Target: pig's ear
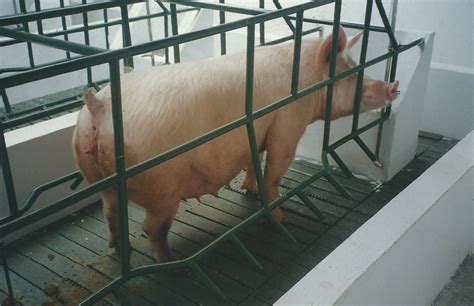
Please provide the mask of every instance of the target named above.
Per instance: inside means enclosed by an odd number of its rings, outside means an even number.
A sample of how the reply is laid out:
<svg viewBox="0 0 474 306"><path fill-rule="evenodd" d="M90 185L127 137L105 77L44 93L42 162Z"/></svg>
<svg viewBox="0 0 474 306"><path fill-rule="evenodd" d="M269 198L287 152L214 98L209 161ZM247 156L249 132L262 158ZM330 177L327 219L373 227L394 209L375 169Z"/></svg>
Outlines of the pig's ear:
<svg viewBox="0 0 474 306"><path fill-rule="evenodd" d="M320 67L325 71L326 71L329 64L331 51L332 49L332 35L327 37L326 37L321 46L318 56L317 63L318 61L318 66ZM339 30L338 43L338 53L342 52L345 49L347 41L347 37L342 27L341 26Z"/></svg>
<svg viewBox="0 0 474 306"><path fill-rule="evenodd" d="M103 105L101 101L96 98L91 89L87 89L85 90L83 98L85 103L89 111L93 116L98 114Z"/></svg>
<svg viewBox="0 0 474 306"><path fill-rule="evenodd" d="M362 31L360 32L354 36L350 38L349 42L347 44L347 48L350 49L360 40L363 35L363 33Z"/></svg>

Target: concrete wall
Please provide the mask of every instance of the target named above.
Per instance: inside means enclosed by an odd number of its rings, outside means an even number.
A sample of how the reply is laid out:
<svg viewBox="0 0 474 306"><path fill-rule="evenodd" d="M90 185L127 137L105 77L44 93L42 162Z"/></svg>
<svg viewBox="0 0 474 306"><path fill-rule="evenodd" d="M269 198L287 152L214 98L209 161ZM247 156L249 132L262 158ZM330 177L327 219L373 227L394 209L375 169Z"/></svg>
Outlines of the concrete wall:
<svg viewBox="0 0 474 306"><path fill-rule="evenodd" d="M463 140L354 233L334 251L283 296L276 305L300 304L327 305L339 304L343 305L368 304L429 305L446 283L466 256L473 251L474 237L473 178L474 180L473 159L474 131Z"/></svg>
<svg viewBox="0 0 474 306"><path fill-rule="evenodd" d="M70 114L5 133L5 138L8 150L17 199L20 204L32 190L39 185L43 184L78 170L73 160L71 146L72 133L77 119L78 111ZM37 228L43 226L70 214L75 211L99 199L97 194L49 217L21 229L11 236L7 237L5 241L9 241ZM68 185L63 185L43 193L29 212L35 211L52 203L71 193ZM1 189L0 198L0 218L9 215L5 191ZM3 178L0 173L0 180L3 189ZM79 188L87 185L84 181Z"/></svg>

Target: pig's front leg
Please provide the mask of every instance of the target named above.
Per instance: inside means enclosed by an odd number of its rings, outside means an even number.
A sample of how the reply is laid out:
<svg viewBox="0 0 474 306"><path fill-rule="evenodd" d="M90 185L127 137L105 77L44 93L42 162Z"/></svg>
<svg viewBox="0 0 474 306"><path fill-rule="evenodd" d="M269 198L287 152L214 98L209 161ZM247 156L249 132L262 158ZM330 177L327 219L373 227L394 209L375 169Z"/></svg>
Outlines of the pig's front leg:
<svg viewBox="0 0 474 306"><path fill-rule="evenodd" d="M258 186L257 184L255 170L253 166L253 162L251 160L249 164L245 169L245 175L241 185L241 190L245 190L250 193L257 194L258 194ZM261 161L263 156L263 152L262 151L259 155L259 160Z"/></svg>
<svg viewBox="0 0 474 306"><path fill-rule="evenodd" d="M179 199L171 200L160 199L158 203L154 203L155 205L147 208L146 215L143 225L143 229L147 235L158 262L163 262L174 261L178 259L171 250L168 243L168 233L177 211L179 203Z"/></svg>
<svg viewBox="0 0 474 306"><path fill-rule="evenodd" d="M114 248L118 254L120 252L119 237L120 239L119 230L119 223L118 204L116 191L113 189L107 189L101 192L101 196L103 204L103 212L104 216L107 221L109 229L109 248Z"/></svg>

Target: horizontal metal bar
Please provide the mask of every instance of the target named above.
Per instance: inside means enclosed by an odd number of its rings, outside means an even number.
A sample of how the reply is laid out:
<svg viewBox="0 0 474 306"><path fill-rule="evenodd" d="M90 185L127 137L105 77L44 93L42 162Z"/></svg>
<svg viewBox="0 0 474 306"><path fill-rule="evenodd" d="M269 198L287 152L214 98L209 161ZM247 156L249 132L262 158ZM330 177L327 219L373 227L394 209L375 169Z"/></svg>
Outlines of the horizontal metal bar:
<svg viewBox="0 0 474 306"><path fill-rule="evenodd" d="M0 17L0 26L5 26L18 24L28 22L59 17L93 11L103 9L115 7L125 4L130 4L148 1L146 0L102 0L101 2L97 2L85 4L73 5L62 8L61 7L57 8L47 9L37 12L31 12L18 15L14 15L4 16Z"/></svg>
<svg viewBox="0 0 474 306"><path fill-rule="evenodd" d="M49 216L90 196L114 185L119 181L119 176L115 174L90 185L84 189L67 196L39 210L19 218L6 224L0 226L0 237L4 237L9 234L25 226L42 219L47 216Z"/></svg>
<svg viewBox="0 0 474 306"><path fill-rule="evenodd" d="M289 35L284 37L270 41L264 43L263 45L273 45L281 43L287 41L292 40L294 37L294 35ZM304 36L313 33L317 32L322 31L322 27L317 27L315 28L314 28L303 31L301 35Z"/></svg>
<svg viewBox="0 0 474 306"><path fill-rule="evenodd" d="M19 31L14 30L0 27L0 35L18 39L25 41L31 42L51 47L84 55L91 55L100 53L106 51L106 49L99 48L87 45L80 44L74 42L61 40L48 37L42 35Z"/></svg>
<svg viewBox="0 0 474 306"><path fill-rule="evenodd" d="M333 25L334 23L333 21L324 19L319 19L311 17L307 17L302 20L307 23L321 24L328 25ZM341 21L339 24L345 28L360 29L364 29L364 24L345 22ZM369 26L370 31L377 32L387 32L385 28L385 27L380 26L376 26L370 25L372 26ZM292 16L287 17L292 20L296 20L296 17Z"/></svg>
<svg viewBox="0 0 474 306"><path fill-rule="evenodd" d="M158 49L162 49L183 43L214 35L244 27L248 25L279 18L286 15L295 13L300 10L309 9L330 3L335 0L318 0L320 1L306 3L244 19L216 26L206 29L196 31L162 39L157 41L149 42L116 50L110 50L101 54L92 55L66 63L56 65L37 69L7 77L0 78L0 82L3 88L7 88L24 84L33 81L81 69L92 66L103 64L107 62L133 56L144 53L150 52ZM57 39L67 46L66 41Z"/></svg>
<svg viewBox="0 0 474 306"><path fill-rule="evenodd" d="M4 128L6 129L25 124L31 121L43 118L47 116L53 115L67 111L76 107L83 106L84 104L82 100L76 100L71 102L60 105L55 106L47 109L35 112L31 114L27 114L22 116L11 119L4 120Z"/></svg>
<svg viewBox="0 0 474 306"><path fill-rule="evenodd" d="M69 34L83 32L87 28L83 26L79 26L77 27L72 27L65 30L43 33L43 35L49 37L54 37ZM121 19L113 19L115 20L105 22L98 24L92 24L87 27L88 30L94 30L117 25L121 25ZM134 22L156 18L163 17L169 14L161 12L159 13L135 17L129 19L130 22ZM0 47L8 46L20 43L23 43L23 41L13 40L6 40L0 42ZM177 10L177 14L182 13L198 10L197 8L187 8L183 9Z"/></svg>

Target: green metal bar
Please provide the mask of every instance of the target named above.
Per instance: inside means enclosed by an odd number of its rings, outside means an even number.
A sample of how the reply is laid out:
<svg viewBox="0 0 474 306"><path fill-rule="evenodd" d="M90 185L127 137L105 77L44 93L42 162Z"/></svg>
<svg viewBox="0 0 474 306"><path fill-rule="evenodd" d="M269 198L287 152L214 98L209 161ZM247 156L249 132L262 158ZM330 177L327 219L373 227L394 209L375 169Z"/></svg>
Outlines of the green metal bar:
<svg viewBox="0 0 474 306"><path fill-rule="evenodd" d="M125 282L129 279L122 276L120 276L90 296L85 300L80 303L79 305L83 306L87 306L96 304L97 303L114 289L119 287L125 283Z"/></svg>
<svg viewBox="0 0 474 306"><path fill-rule="evenodd" d="M51 37L55 37L67 34L70 34L82 32L85 30L85 26L75 26L77 27L70 28L66 30L56 31L44 33L44 36ZM105 28L116 25L121 25L121 19L115 19L112 21L105 21L106 17L103 22L99 24L93 24L88 26L89 30L93 30L103 28ZM164 13L156 13L154 14L134 17L129 19L130 22L135 22L143 20L156 18L163 17L167 18L167 15ZM12 40L7 40L0 42L0 47L8 46L16 44L22 43L22 41ZM177 10L177 14L181 13L198 10L197 8L189 8ZM109 16L106 12L107 9L104 9L104 15Z"/></svg>
<svg viewBox="0 0 474 306"><path fill-rule="evenodd" d="M83 33L84 35L84 37L85 45L90 46L89 28L88 21L88 14L87 12L83 12L82 15L84 27L85 28ZM87 67L86 70L87 74L87 78L88 82L89 85L93 83L92 76L92 69L91 67ZM87 4L87 0L82 0L82 4L85 5Z"/></svg>
<svg viewBox="0 0 474 306"><path fill-rule="evenodd" d="M351 194L328 172L326 172L325 171L324 176L327 180L330 183L336 188L338 192L346 198L350 200L354 199L353 198Z"/></svg>
<svg viewBox="0 0 474 306"><path fill-rule="evenodd" d="M232 6L228 4L221 4L206 2L200 2L193 0L162 0L166 2L179 4L194 7L217 10L222 10L228 12L249 15L257 15L265 13L272 12L272 10L267 10L262 8L258 9L254 8L245 8L236 6ZM302 21L311 23L328 25L332 25L335 23L333 21L321 19L311 18L306 18ZM355 23L345 22L340 21L340 24L346 28L363 29L363 25ZM385 28L378 26L371 26L370 29L372 31L381 32L385 32ZM295 21L296 17L286 15L287 18ZM334 0L327 2L330 3L334 2ZM319 1L312 1L315 2L321 2Z"/></svg>
<svg viewBox="0 0 474 306"><path fill-rule="evenodd" d="M129 4L147 1L149 0L103 0L100 2L89 3L85 5L81 4L68 6L64 8L58 8L46 9L39 12L26 12L26 6L24 6L24 0L20 0L20 8L23 2L24 9L22 9L22 15L16 15L4 16L0 17L0 26L5 26L18 24L53 18L60 18L61 16L79 14L96 10L100 10L100 9L117 7L123 4ZM28 30L26 27L25 29L27 32Z"/></svg>
<svg viewBox="0 0 474 306"><path fill-rule="evenodd" d="M307 197L302 191L296 193L296 194L309 209L321 220L324 220L326 217L324 213Z"/></svg>
<svg viewBox="0 0 474 306"><path fill-rule="evenodd" d="M110 49L109 32L108 12L107 10L108 9L103 9L104 29L105 41L106 45L106 49Z"/></svg>
<svg viewBox="0 0 474 306"><path fill-rule="evenodd" d="M349 168L347 166L343 161L338 155L335 151L329 151L330 156L331 156L341 169L346 175L348 177L353 177L353 175Z"/></svg>
<svg viewBox="0 0 474 306"><path fill-rule="evenodd" d="M381 0L375 0L375 2L386 31L390 39L391 43L394 48L398 48L399 46L391 26L390 21L389 21L382 2Z"/></svg>
<svg viewBox="0 0 474 306"><path fill-rule="evenodd" d="M333 21L329 20L319 19L311 17L312 18L304 18L303 21L307 23L310 23L322 25L333 25L334 23ZM364 24L362 24L347 22L340 21L340 25L346 28L363 30L364 28ZM371 25L370 28L369 26L370 31L377 32L386 32L384 27ZM291 20L295 20L296 18L292 16L287 17Z"/></svg>
<svg viewBox="0 0 474 306"><path fill-rule="evenodd" d="M282 99L274 103L255 112L254 117L256 119L265 115L313 92L324 87L330 83L346 77L355 73L362 69L369 67L376 64L397 53L403 52L423 42L423 40L419 39L407 45L401 46L398 50L394 50L367 62L365 66L359 65L335 76L335 80L325 80L312 85L298 92L297 96L290 96ZM20 85L32 81L80 69L89 64L101 64L102 60L96 56L73 60L69 63L60 64L50 67L41 68L23 73L21 80L17 76L9 76L4 78L0 78L5 87L10 87L13 85ZM9 120L3 123L8 128L28 122L28 120L34 120L34 118L41 118L41 114L36 114L12 121ZM222 135L221 132L225 130L229 131L244 124L247 119L241 118L223 127L222 131L212 131L217 135ZM372 122L361 130L365 131L369 128L374 126ZM163 48L173 44L162 44ZM47 114L51 111L47 110L42 113ZM174 40L174 36L167 39ZM383 120L387 118L382 118L376 122ZM111 53L115 53L115 51L108 51ZM89 59L89 61L84 62L85 59ZM198 141L202 141L202 139L195 139ZM147 162L154 162L152 159ZM44 77L39 77L40 73ZM181 34L184 36L188 34ZM103 56L102 54L97 56ZM71 64L72 66L66 64Z"/></svg>
<svg viewBox="0 0 474 306"><path fill-rule="evenodd" d="M285 16L283 17L290 30L294 33L295 33L295 29L294 25L293 25L288 17L289 16ZM283 9L283 8L280 3L279 0L273 0L273 2L276 8L279 10Z"/></svg>
<svg viewBox="0 0 474 306"><path fill-rule="evenodd" d="M32 46L31 42L27 42L27 49L29 61L31 67L34 67L35 65L33 54ZM26 3L25 5L25 0L20 0L19 2L20 6L20 10L23 15L27 14ZM25 21L23 21L23 27L26 32L29 32L29 24ZM0 26L1 24L1 17L0 19Z"/></svg>
<svg viewBox="0 0 474 306"><path fill-rule="evenodd" d="M120 70L119 61L109 63L110 75L110 81L112 104L112 110L113 122L115 155L116 171L120 181L117 184L117 190L119 214L120 250L121 266L122 276L127 277L130 273L130 253L129 238L128 215L127 181L127 177L125 174L125 155L122 113L120 76Z"/></svg>
<svg viewBox="0 0 474 306"><path fill-rule="evenodd" d="M296 28L294 34L294 42L293 63L292 76L291 91L291 95L295 96L297 94L298 90L299 77L300 65L301 47L303 20L302 22L304 11L299 11L297 14L296 24Z"/></svg>
<svg viewBox="0 0 474 306"><path fill-rule="evenodd" d="M253 165L256 176L261 204L265 207L267 206L268 202L261 166L255 132L254 128L253 105L253 96L254 74L254 59L255 37L255 24L252 24L247 27L247 42L246 65L246 80L245 103L245 111L247 119L247 131Z"/></svg>
<svg viewBox="0 0 474 306"><path fill-rule="evenodd" d="M280 43L294 39L295 36L293 35L289 35L281 38L269 41L263 44L266 45L273 45L280 44ZM310 29L303 31L302 32L302 36L317 32L322 31L322 27L318 27Z"/></svg>
<svg viewBox="0 0 474 306"><path fill-rule="evenodd" d="M65 66L57 66L45 68L40 72L37 70L33 72L14 75L15 81L11 81L13 76L0 79L6 88L23 84L32 81L80 69L84 67L102 64L112 60L120 59L127 56L131 56L175 45L179 43L183 43L221 33L223 31L229 31L240 28L252 23L258 23L278 18L285 14L291 14L296 12L301 9L308 9L320 6L335 0L320 0L317 2L311 2L280 10L245 19L216 26L208 29L182 34L178 36L166 38L158 41L146 43L125 48L118 50L111 50L103 54L103 57L88 57L82 61L72 61ZM71 42L66 42L59 40L65 47Z"/></svg>
<svg viewBox="0 0 474 306"><path fill-rule="evenodd" d="M120 6L121 16L122 33L123 43L123 47L128 47L132 45L132 42L130 28L128 10L127 5L122 5ZM128 58L124 58L124 66L127 67L134 68L133 57L126 57Z"/></svg>
<svg viewBox="0 0 474 306"><path fill-rule="evenodd" d="M150 18L147 18L147 26L149 42L154 40L153 35L151 20ZM148 0L145 4L146 12L146 13L148 17L151 13L150 8L150 4ZM151 62L152 66L156 66L155 59L153 52L151 54Z"/></svg>
<svg viewBox="0 0 474 306"><path fill-rule="evenodd" d="M171 15L171 19L172 33L174 37L178 36L178 31L177 16L176 5L174 4L170 4ZM173 46L174 54L174 61L175 63L179 63L180 61L180 55L179 44L177 44Z"/></svg>
<svg viewBox="0 0 474 306"><path fill-rule="evenodd" d="M35 211L29 214L4 225L0 225L0 237L1 237L20 229L25 226L51 215L59 211L100 191L104 189L109 188L116 184L119 180L117 175L112 175L93 184L85 188L80 191L67 196L38 211Z"/></svg>
<svg viewBox="0 0 474 306"><path fill-rule="evenodd" d="M354 137L355 142L356 142L368 157L374 162L378 161L377 160L377 158L367 146L360 138L361 137L358 136Z"/></svg>
<svg viewBox="0 0 474 306"><path fill-rule="evenodd" d="M67 25L66 18L65 16L61 16L61 22L63 31L66 31L67 29ZM64 8L65 7L64 2L64 0L59 0L60 6L62 8ZM67 59L71 59L71 56L69 51L66 51L66 55ZM63 35L65 41L69 41L68 35L67 33Z"/></svg>
<svg viewBox="0 0 474 306"><path fill-rule="evenodd" d="M83 100L77 100L64 104L55 106L48 109L43 110L10 119L4 121L4 129L6 129L21 125L21 124L25 124L34 120L40 119L45 117L63 112L83 105Z"/></svg>
<svg viewBox="0 0 474 306"><path fill-rule="evenodd" d="M168 16L170 15L170 11L164 5L160 0L156 0L156 2L160 7L163 11L164 17L163 23L164 21L164 34L165 38L168 38L169 36L169 27ZM168 64L170 63L169 58L169 49L167 46L165 49L165 63Z"/></svg>
<svg viewBox="0 0 474 306"><path fill-rule="evenodd" d="M191 269L200 280L211 290L218 296L224 300L227 300L227 298L220 289L206 274L196 263L191 263L190 266Z"/></svg>
<svg viewBox="0 0 474 306"><path fill-rule="evenodd" d="M258 261L249 251L242 243L233 232L231 233L230 234L230 239L233 244L240 253L247 259L249 263L257 269L259 270L263 270L263 267Z"/></svg>
<svg viewBox="0 0 474 306"><path fill-rule="evenodd" d="M33 191L30 192L22 202L20 207L15 213L1 219L0 220L0 225L6 224L8 222L23 215L30 209L41 194L43 192L63 184L74 179L82 178L80 172L78 171L65 176L47 183L36 187Z"/></svg>
<svg viewBox="0 0 474 306"><path fill-rule="evenodd" d="M4 126L2 121L0 121L0 161L3 179L6 193L7 193L7 197L10 215L16 216L18 212L18 206L13 180L8 154L7 148L5 140L4 130Z"/></svg>
<svg viewBox="0 0 474 306"><path fill-rule="evenodd" d="M220 35L221 53L221 55L225 55L226 53L226 32L222 32ZM225 11L219 11L219 20L220 24L224 24L225 22ZM218 2L223 4L225 0L218 0L220 1Z"/></svg>
<svg viewBox="0 0 474 306"><path fill-rule="evenodd" d="M369 35L369 29L371 21L372 9L373 4L373 0L367 0L366 8L366 12L365 16L362 43L359 64L363 65L366 61L368 45ZM352 133L358 128L358 126L362 93L362 89L364 76L364 70L358 71L355 98L353 110Z"/></svg>
<svg viewBox="0 0 474 306"><path fill-rule="evenodd" d="M0 88L0 92L5 109L5 110L8 115L12 114L12 110L6 91L6 89L2 88L1 90Z"/></svg>
<svg viewBox="0 0 474 306"><path fill-rule="evenodd" d="M0 27L0 35L30 42L32 42L59 49L85 55L91 55L103 52L107 50L91 46L88 46L77 43L47 37L40 35L20 31L16 31L11 29Z"/></svg>
<svg viewBox="0 0 474 306"><path fill-rule="evenodd" d="M38 34L42 35L43 33L43 28L42 21L40 20L36 20L37 24ZM42 10L41 9L40 0L34 0L35 10L36 11L38 12Z"/></svg>
<svg viewBox="0 0 474 306"><path fill-rule="evenodd" d="M259 24L260 36L260 44L263 45L265 44L265 26L264 22L263 22ZM260 9L264 9L265 7L265 0L259 0L259 7Z"/></svg>
<svg viewBox="0 0 474 306"><path fill-rule="evenodd" d="M9 270L7 259L7 256L4 244L3 242L0 242L0 249L2 261L2 265L4 270L4 274L7 287L7 292L12 304L10 305L15 305L13 292Z"/></svg>
<svg viewBox="0 0 474 306"><path fill-rule="evenodd" d="M332 48L330 56L329 73L329 79L334 80L336 72L336 57L338 49L338 41L340 24L341 6L341 0L335 0L334 17L334 21L332 41ZM332 115L332 103L334 87L334 82L327 85L326 104L324 122L323 150L326 151L329 145L329 140L330 130Z"/></svg>

